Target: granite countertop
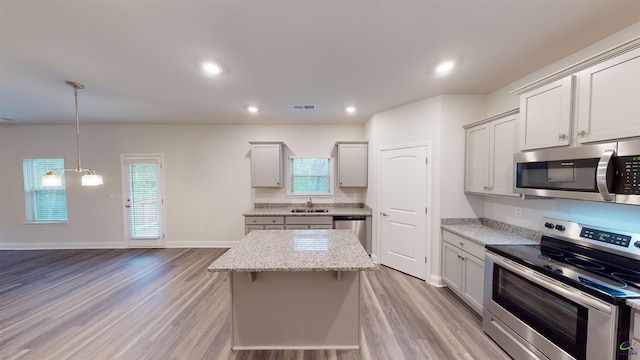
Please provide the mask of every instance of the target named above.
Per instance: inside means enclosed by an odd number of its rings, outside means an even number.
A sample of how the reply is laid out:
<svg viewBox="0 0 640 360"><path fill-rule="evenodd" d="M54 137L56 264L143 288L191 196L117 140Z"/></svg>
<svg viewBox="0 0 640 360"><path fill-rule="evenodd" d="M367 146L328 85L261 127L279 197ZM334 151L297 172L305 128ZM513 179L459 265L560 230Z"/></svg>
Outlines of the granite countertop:
<svg viewBox="0 0 640 360"><path fill-rule="evenodd" d="M640 299L627 299L626 302L626 304L632 308L637 311L640 311Z"/></svg>
<svg viewBox="0 0 640 360"><path fill-rule="evenodd" d="M210 265L208 270L215 272L235 271L240 272L312 271L350 271L375 270L375 265L351 230L254 230L246 236L237 244Z"/></svg>
<svg viewBox="0 0 640 360"><path fill-rule="evenodd" d="M499 229L485 225L479 224L442 224L441 228L480 244L483 245L501 245L524 244L536 244L540 241L535 241L531 239L531 236L528 238L516 231L511 231L504 229Z"/></svg>
<svg viewBox="0 0 640 360"><path fill-rule="evenodd" d="M294 213L290 211L293 209L298 209L305 208L299 206L277 207L256 207L242 214L244 216L347 216L351 215L360 216L371 216L372 214L371 208L365 207L348 207L334 206L333 204L330 206L322 204L314 204L314 209L327 209L329 212L303 213Z"/></svg>

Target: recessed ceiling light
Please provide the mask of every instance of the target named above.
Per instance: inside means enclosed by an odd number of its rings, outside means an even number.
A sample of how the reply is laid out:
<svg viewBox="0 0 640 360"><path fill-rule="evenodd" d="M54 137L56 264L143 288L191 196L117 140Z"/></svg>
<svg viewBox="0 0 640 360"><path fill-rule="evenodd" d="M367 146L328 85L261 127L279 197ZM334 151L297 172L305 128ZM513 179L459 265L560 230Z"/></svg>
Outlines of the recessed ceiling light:
<svg viewBox="0 0 640 360"><path fill-rule="evenodd" d="M204 74L210 77L214 77L220 74L222 71L221 67L217 64L212 62L203 62L201 65Z"/></svg>
<svg viewBox="0 0 640 360"><path fill-rule="evenodd" d="M351 114L355 113L357 109L355 109L357 108L353 106L350 106L346 107L345 111L350 114Z"/></svg>
<svg viewBox="0 0 640 360"><path fill-rule="evenodd" d="M250 106L246 109L251 113L255 113L254 114L258 112L259 111L258 107L254 106Z"/></svg>
<svg viewBox="0 0 640 360"><path fill-rule="evenodd" d="M446 61L448 62L444 62L437 66L435 71L439 74L441 74L441 75L449 73L453 68L454 67L454 63L450 61Z"/></svg>

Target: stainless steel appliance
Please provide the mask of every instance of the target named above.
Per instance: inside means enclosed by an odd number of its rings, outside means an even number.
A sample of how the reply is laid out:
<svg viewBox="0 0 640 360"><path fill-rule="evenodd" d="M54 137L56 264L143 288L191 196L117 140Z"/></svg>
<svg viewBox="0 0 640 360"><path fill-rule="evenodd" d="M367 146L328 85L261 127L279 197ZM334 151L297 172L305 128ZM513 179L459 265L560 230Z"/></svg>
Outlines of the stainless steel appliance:
<svg viewBox="0 0 640 360"><path fill-rule="evenodd" d="M366 216L357 216L352 215L348 216L333 216L333 225L334 229L344 229L351 230L354 234L358 238L368 254L371 254L371 244L367 242L367 237Z"/></svg>
<svg viewBox="0 0 640 360"><path fill-rule="evenodd" d="M617 231L544 217L541 243L534 245L486 245L483 330L515 359L584 359L591 360L624 359L629 355L621 344L629 340L631 310L624 302L629 298L640 298L640 234Z"/></svg>
<svg viewBox="0 0 640 360"><path fill-rule="evenodd" d="M640 140L593 145L572 148L552 149L514 154L515 192L521 194L528 195L621 203L636 205L640 205Z"/></svg>

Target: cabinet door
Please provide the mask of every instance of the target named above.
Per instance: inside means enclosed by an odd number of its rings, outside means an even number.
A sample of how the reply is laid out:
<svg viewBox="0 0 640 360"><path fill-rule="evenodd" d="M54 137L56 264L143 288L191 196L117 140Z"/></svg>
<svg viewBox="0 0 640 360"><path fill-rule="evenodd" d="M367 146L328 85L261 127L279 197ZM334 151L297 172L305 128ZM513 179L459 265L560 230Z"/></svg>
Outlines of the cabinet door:
<svg viewBox="0 0 640 360"><path fill-rule="evenodd" d="M269 230L283 230L285 229L285 225L264 225L264 229Z"/></svg>
<svg viewBox="0 0 640 360"><path fill-rule="evenodd" d="M519 144L521 150L526 150L570 145L570 130L572 114L572 100L574 77L570 76L529 92L520 95L520 129Z"/></svg>
<svg viewBox="0 0 640 360"><path fill-rule="evenodd" d="M251 147L251 183L252 187L277 188L283 187L283 151L282 144L278 143L254 143Z"/></svg>
<svg viewBox="0 0 640 360"><path fill-rule="evenodd" d="M483 308L484 275L484 261L468 254L469 253L463 253L464 261L464 268L462 286L462 297L480 314L482 314Z"/></svg>
<svg viewBox="0 0 640 360"><path fill-rule="evenodd" d="M491 145L489 193L498 195L519 196L514 191L514 179L513 154L518 152L518 115L513 115L502 119L494 121L490 123L491 131Z"/></svg>
<svg viewBox="0 0 640 360"><path fill-rule="evenodd" d="M450 289L459 294L461 293L462 285L462 267L460 250L447 242L443 242L442 273L443 279L447 284Z"/></svg>
<svg viewBox="0 0 640 360"><path fill-rule="evenodd" d="M309 225L308 229L333 229L333 225L328 225L317 224L313 225Z"/></svg>
<svg viewBox="0 0 640 360"><path fill-rule="evenodd" d="M490 148L489 144L490 138L489 133L490 129L488 124L483 124L466 130L466 145L465 168L465 192L476 192L485 193L488 191L489 179L489 152Z"/></svg>
<svg viewBox="0 0 640 360"><path fill-rule="evenodd" d="M368 165L367 163L368 145L364 143L354 143L356 144L346 143L342 144L338 143L338 187L367 187L368 183Z"/></svg>
<svg viewBox="0 0 640 360"><path fill-rule="evenodd" d="M578 89L577 142L582 143L617 139L640 136L640 49L636 49L578 73Z"/></svg>

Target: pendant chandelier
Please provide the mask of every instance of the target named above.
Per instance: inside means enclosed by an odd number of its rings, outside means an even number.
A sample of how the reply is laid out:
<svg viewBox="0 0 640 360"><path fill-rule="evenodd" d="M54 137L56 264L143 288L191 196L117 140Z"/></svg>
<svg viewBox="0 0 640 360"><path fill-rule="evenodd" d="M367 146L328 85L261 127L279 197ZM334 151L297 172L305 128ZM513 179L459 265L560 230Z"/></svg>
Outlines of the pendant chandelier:
<svg viewBox="0 0 640 360"><path fill-rule="evenodd" d="M82 168L80 157L80 134L79 127L78 104L78 89L84 89L84 85L73 81L66 81L66 83L74 88L75 102L76 126L77 159L77 167L68 169L53 169L46 173L42 178L41 182L42 186L62 186L62 181L61 176L55 173L55 170L62 172L67 171L72 171L78 173L84 173L81 180L82 186L95 186L103 184L103 180L101 175L97 174L94 170L86 168Z"/></svg>

